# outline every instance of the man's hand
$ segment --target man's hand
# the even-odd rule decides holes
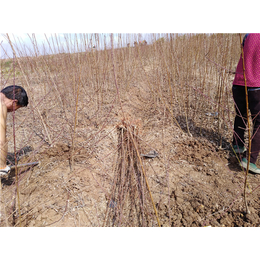
[[[11,169],[9,166],[7,166],[3,169],[0,169],[0,177],[4,177],[8,175],[10,173]]]

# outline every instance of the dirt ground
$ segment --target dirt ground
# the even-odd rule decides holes
[[[19,113],[28,113],[28,120],[17,133],[17,143],[22,145],[27,132],[31,134],[31,143],[21,152],[19,163],[39,161],[39,165],[31,168],[19,170],[19,207],[17,197],[14,170],[8,179],[2,179],[6,214],[8,225],[34,227],[50,226],[55,227],[94,227],[107,225],[105,219],[107,210],[113,208],[109,202],[115,166],[118,159],[118,141],[117,126],[122,120],[122,108],[125,114],[139,122],[139,129],[140,151],[145,154],[152,150],[157,152],[159,156],[154,158],[143,158],[143,163],[160,221],[162,227],[232,227],[239,226],[254,227],[260,225],[259,183],[260,176],[249,174],[248,179],[247,197],[250,214],[246,213],[243,195],[243,190],[245,177],[227,140],[223,140],[222,147],[219,147],[219,137],[213,132],[203,129],[198,129],[190,118],[190,135],[186,130],[185,124],[181,119],[177,119],[182,129],[171,121],[171,114],[166,110],[157,110],[150,107],[141,105],[148,94],[148,90],[142,87],[138,92],[133,88],[132,93],[122,99],[122,104],[107,104],[102,117],[88,116],[88,107],[79,114],[79,120],[74,151],[74,167],[70,162],[72,148],[65,140],[66,131],[50,145],[40,134],[40,124],[35,125],[32,132],[32,119],[29,115],[29,111]],[[152,216],[148,226],[157,226],[156,218]],[[59,118],[54,116],[48,119],[49,124]],[[7,224],[2,217],[1,227]],[[11,125],[9,117],[9,129]]]

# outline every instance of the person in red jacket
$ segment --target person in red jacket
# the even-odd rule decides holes
[[[249,108],[251,113],[251,117],[253,122],[253,133],[251,139],[251,152],[249,170],[254,173],[260,174],[260,169],[256,165],[257,158],[260,151],[260,80],[260,34],[246,34],[243,40],[244,63],[245,67],[245,74],[247,87]],[[247,128],[247,118],[246,101],[245,82],[243,70],[243,65],[242,54],[238,63],[232,89],[236,113],[234,124],[233,145],[235,152],[242,154],[241,166],[246,169],[247,167],[247,160],[244,136]]]

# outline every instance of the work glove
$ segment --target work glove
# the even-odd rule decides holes
[[[11,169],[9,166],[7,166],[3,169],[0,169],[0,177],[5,177],[10,173]]]

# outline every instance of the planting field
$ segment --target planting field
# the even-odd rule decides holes
[[[14,83],[25,88],[29,97],[29,106],[8,114],[7,126],[9,145],[8,164],[14,164],[14,150],[19,163],[40,162],[35,166],[13,170],[8,179],[1,178],[2,185],[0,226],[51,227],[149,226],[178,227],[205,227],[260,226],[259,184],[260,176],[249,174],[247,179],[246,198],[250,213],[246,212],[244,191],[245,173],[239,165],[239,157],[234,154],[231,144],[233,131],[234,108],[231,89],[235,71],[240,55],[240,39],[238,34],[190,34],[184,35],[170,34],[166,35],[146,35],[146,40],[140,35],[117,35],[113,40],[113,45],[107,46],[101,35],[66,36],[64,45],[56,36],[45,42],[46,54],[39,53],[40,44],[32,37],[33,48],[29,49],[9,40],[15,54],[14,58],[1,59],[1,89]],[[95,38],[95,49],[91,37]]]

